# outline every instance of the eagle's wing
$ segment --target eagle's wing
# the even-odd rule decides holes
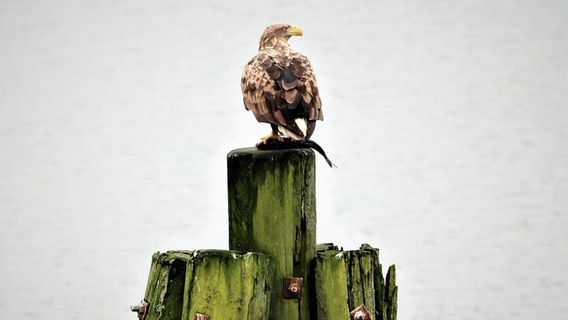
[[[301,137],[309,138],[314,129],[316,120],[323,120],[322,106],[314,73],[310,62],[306,57],[299,53],[292,51],[287,55],[270,55],[265,52],[261,52],[250,61],[243,70],[241,81],[241,86],[245,107],[252,112],[258,121],[282,126]],[[308,123],[307,133],[302,132],[294,120],[298,118],[305,118]]]

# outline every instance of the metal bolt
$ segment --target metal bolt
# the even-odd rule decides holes
[[[297,277],[285,277],[283,280],[283,298],[286,299],[301,299],[303,294],[303,278]]]
[[[134,305],[130,307],[131,311],[135,312],[138,314],[138,318],[141,320],[144,320],[147,313],[148,308],[148,304],[146,301],[142,300],[139,305]]]
[[[300,290],[299,285],[296,283],[291,283],[289,287],[288,286],[288,291],[290,294],[295,296],[298,295],[298,294]]]
[[[145,310],[145,306],[142,304],[138,304],[140,305],[135,305],[130,307],[131,311],[136,312],[142,312],[142,314]]]
[[[372,318],[371,314],[368,310],[364,305],[360,305],[360,306],[356,308],[350,312],[350,319],[353,320],[372,320]]]

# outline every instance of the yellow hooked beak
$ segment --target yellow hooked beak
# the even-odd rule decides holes
[[[293,36],[302,36],[303,34],[302,29],[300,27],[296,26],[291,26],[287,32],[288,35]]]

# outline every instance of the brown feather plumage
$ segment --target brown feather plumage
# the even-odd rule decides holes
[[[316,120],[323,120],[322,105],[313,69],[308,58],[298,52],[292,50],[287,42],[291,36],[290,31],[292,27],[286,24],[270,25],[261,36],[258,54],[249,61],[242,71],[241,86],[245,108],[253,113],[257,121],[271,124],[274,130],[278,126],[287,130],[294,135],[292,139],[308,139],[313,132]],[[300,128],[295,119],[305,119],[307,128]],[[281,132],[272,132],[277,135]]]

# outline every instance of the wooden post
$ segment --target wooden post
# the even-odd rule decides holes
[[[267,288],[272,275],[270,260],[267,256],[259,253],[245,253],[223,250],[202,250],[198,251],[172,251],[154,254],[145,298],[149,305],[149,309],[145,319],[150,320],[158,319],[164,320],[225,319],[246,319],[263,320],[268,317],[270,292]]]
[[[193,320],[197,313],[208,315],[212,319],[240,319],[263,320],[267,318],[269,309],[270,291],[266,289],[271,279],[271,269],[270,259],[261,253],[241,253],[223,250],[208,250],[204,251],[197,251],[188,267],[185,284],[186,290],[186,297],[184,301],[182,320]]]
[[[315,156],[311,149],[264,150],[249,148],[233,150],[227,155],[229,215],[229,250],[172,251],[154,254],[144,301],[130,309],[137,312],[140,319],[151,320],[232,320],[317,320],[356,319],[395,320],[397,312],[397,293],[395,265],[389,267],[385,281],[377,249],[364,244],[359,250],[344,251],[331,244],[316,246]]]
[[[382,266],[379,261],[378,249],[373,248],[364,243],[359,250],[349,251],[338,250],[336,246],[326,244],[318,246],[315,268],[317,300],[317,319],[321,320],[338,319],[349,319],[350,310],[353,310],[362,305],[373,315],[373,319],[382,320],[395,320],[397,310],[396,299],[397,291],[394,264],[388,269],[386,285],[382,272]]]
[[[382,313],[383,320],[397,320],[398,303],[397,305],[398,297],[398,287],[396,284],[396,269],[395,265],[391,265],[388,269],[386,277],[386,281],[385,288],[386,291],[383,300],[383,308],[386,309]]]
[[[343,253],[335,248],[330,248],[323,251],[318,251],[315,266],[316,289],[317,295],[317,320],[338,319],[349,319],[349,315],[350,311],[348,303],[349,297],[347,279],[347,269]]]
[[[153,319],[168,320],[181,319],[183,308],[184,288],[187,264],[190,260],[193,253],[192,251],[179,251],[175,252],[160,253],[156,252],[152,257],[152,261],[145,295],[145,299],[149,304],[149,308],[145,319]]]
[[[267,150],[259,151],[254,148],[232,150],[228,155],[229,237],[229,248],[233,250],[261,252],[270,256],[273,260],[274,268],[273,280],[271,284],[272,294],[269,319],[274,320],[315,319],[315,311],[314,280],[311,265],[315,257],[316,237],[315,170],[315,155],[311,149]],[[298,299],[284,299],[283,292],[287,289],[282,286],[285,277],[303,277],[303,296]]]

